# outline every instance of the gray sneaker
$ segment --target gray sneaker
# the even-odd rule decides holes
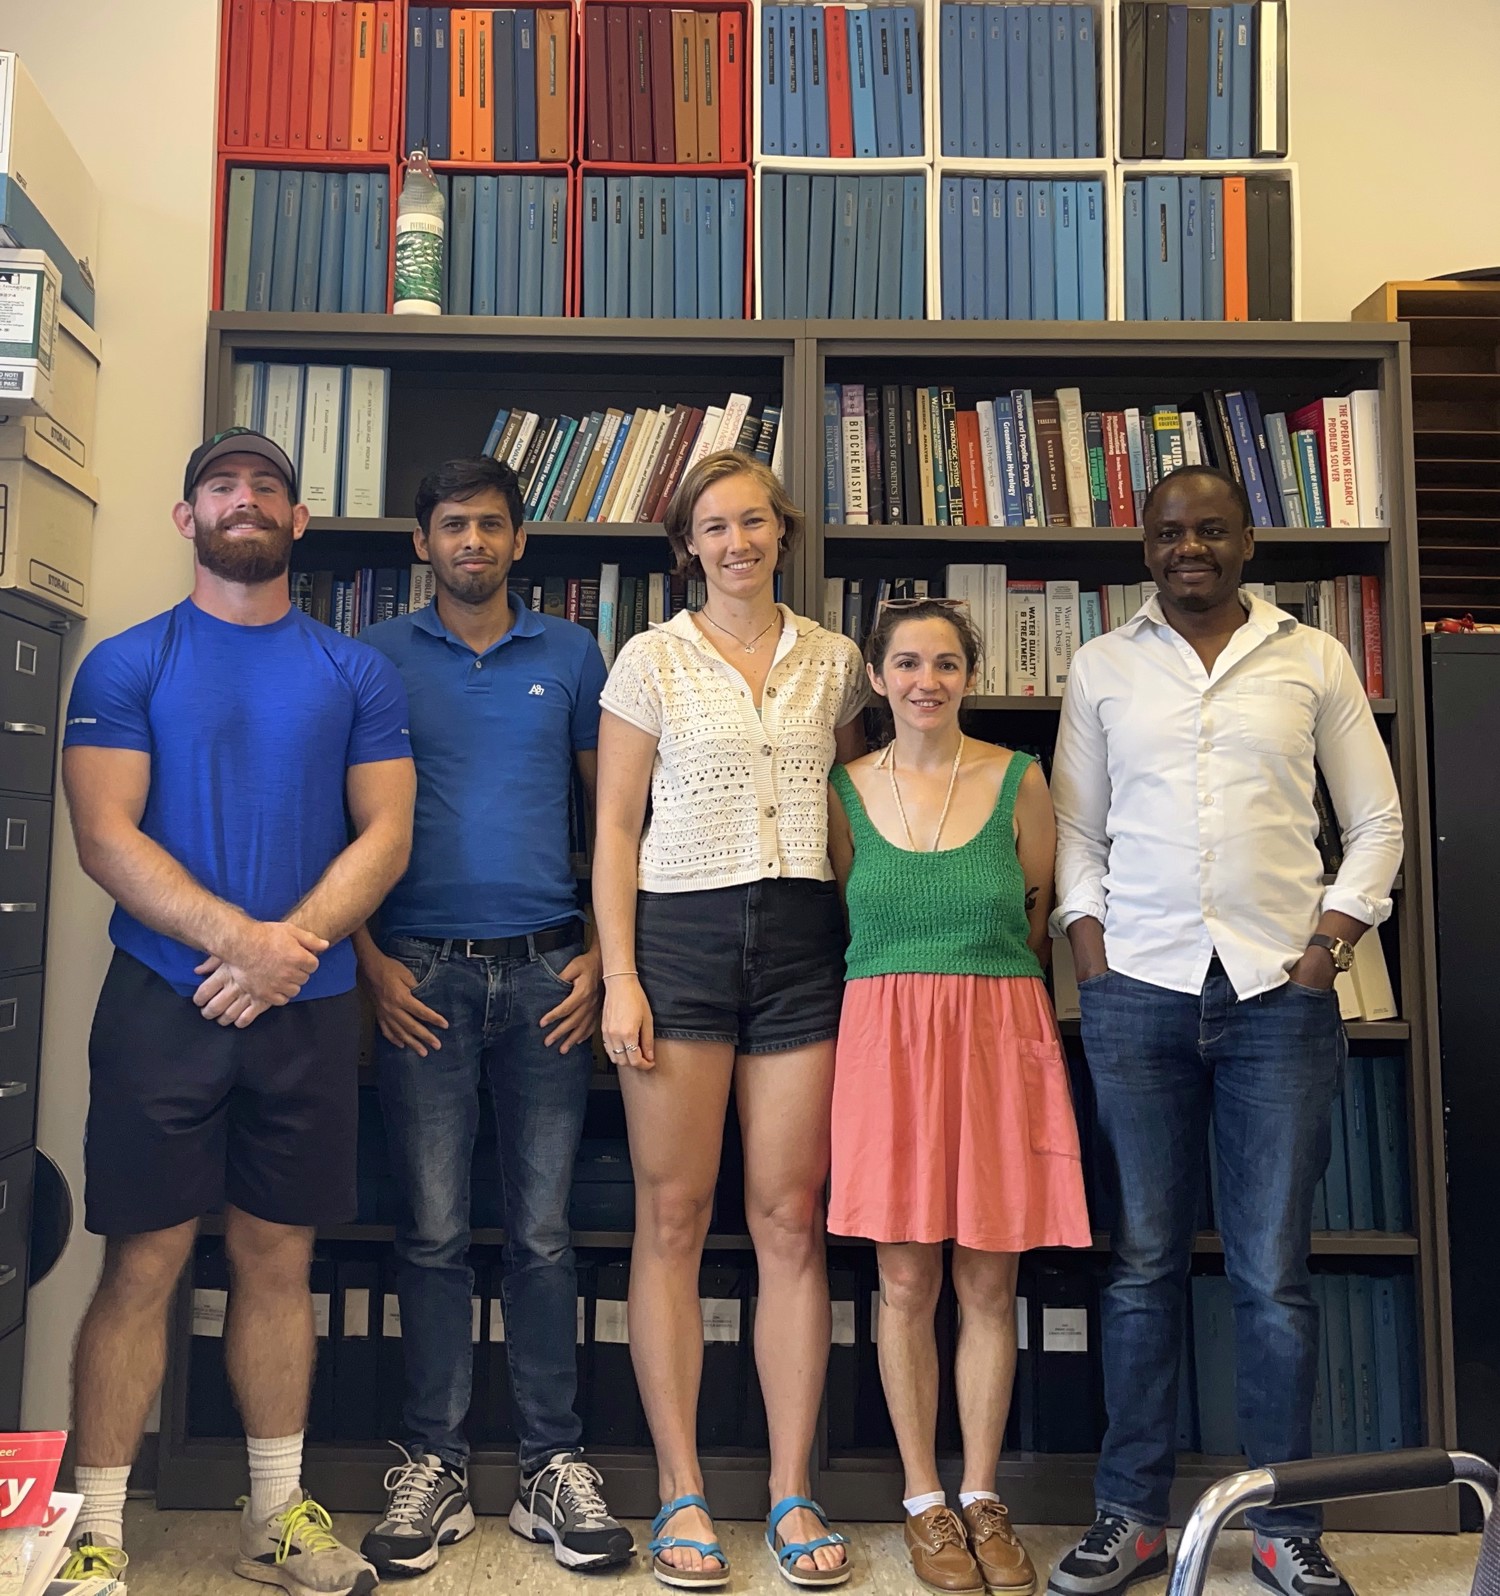
[[[1284,1596],[1352,1596],[1350,1586],[1322,1549],[1320,1540],[1314,1536],[1263,1536],[1257,1532],[1253,1539],[1251,1563],[1252,1572],[1259,1582]]]
[[[329,1514],[299,1488],[264,1522],[251,1519],[249,1503],[245,1502],[240,1529],[240,1553],[233,1570],[240,1577],[280,1588],[291,1596],[367,1596],[377,1588],[378,1576],[368,1562],[333,1536]]]
[[[1113,1596],[1133,1583],[1165,1573],[1168,1562],[1166,1531],[1160,1526],[1150,1526],[1122,1515],[1099,1511],[1092,1526],[1053,1569],[1046,1589],[1061,1596]]]
[[[405,1462],[389,1469],[383,1482],[389,1495],[386,1515],[362,1538],[360,1551],[382,1576],[422,1573],[436,1565],[442,1548],[463,1539],[476,1529],[476,1521],[468,1495],[466,1476],[432,1453],[414,1456],[398,1445]]]
[[[517,1500],[508,1517],[512,1531],[535,1542],[551,1542],[556,1560],[571,1569],[596,1569],[630,1561],[635,1550],[631,1533],[613,1518],[601,1493],[602,1477],[577,1450],[557,1453],[540,1470],[520,1478]]]

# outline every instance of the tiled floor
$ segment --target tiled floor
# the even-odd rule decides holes
[[[131,1503],[127,1520],[131,1596],[237,1596],[253,1588],[230,1573],[236,1516],[209,1512],[157,1512],[147,1503]],[[530,1547],[511,1534],[503,1518],[482,1519],[480,1531],[446,1554],[436,1571],[415,1583],[383,1587],[429,1596],[582,1596],[594,1588],[657,1589],[641,1556],[632,1569],[584,1579],[561,1570],[543,1549]],[[1327,1544],[1360,1596],[1467,1596],[1477,1555],[1477,1536],[1329,1535]],[[898,1525],[846,1525],[856,1550],[857,1574],[845,1589],[869,1596],[910,1596],[921,1591],[910,1574]],[[762,1596],[790,1590],[777,1579],[757,1524],[720,1522],[719,1529],[735,1574],[730,1589],[737,1596]],[[1247,1536],[1241,1531],[1221,1536],[1209,1589],[1215,1596],[1264,1590],[1252,1581],[1246,1567]],[[1054,1526],[1020,1531],[1039,1568],[1043,1568],[1076,1533]],[[369,1521],[351,1515],[335,1525],[345,1540],[356,1543]],[[1166,1581],[1133,1587],[1144,1596],[1163,1596]],[[644,1525],[632,1524],[639,1546],[646,1540]]]

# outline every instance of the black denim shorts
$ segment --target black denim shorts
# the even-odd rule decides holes
[[[656,1038],[728,1043],[744,1054],[784,1052],[836,1037],[844,984],[845,925],[836,882],[773,878],[725,888],[677,893],[637,893],[636,966],[652,1011]]]

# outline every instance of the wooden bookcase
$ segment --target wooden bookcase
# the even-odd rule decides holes
[[[1471,614],[1479,622],[1500,622],[1500,282],[1394,281],[1383,284],[1350,312],[1355,323],[1406,323],[1410,332],[1417,549],[1422,619]]]
[[[1312,1238],[1315,1268],[1410,1271],[1419,1311],[1423,1439],[1442,1446],[1454,1442],[1443,1139],[1436,1057],[1425,715],[1421,686],[1407,337],[1404,327],[1317,325],[958,323],[715,323],[447,318],[400,323],[381,317],[263,317],[217,314],[209,320],[204,428],[228,424],[236,360],[270,359],[381,364],[392,370],[386,506],[409,502],[418,477],[432,462],[481,447],[497,404],[685,400],[700,404],[733,388],[784,403],[787,486],[808,514],[808,534],[785,595],[801,611],[819,614],[824,575],[938,574],[950,559],[982,558],[987,545],[1019,575],[1077,575],[1092,582],[1140,579],[1139,531],[1128,529],[828,526],[821,521],[824,382],[952,383],[962,403],[1016,386],[1080,385],[1086,406],[1185,400],[1207,386],[1252,386],[1270,410],[1362,386],[1381,390],[1390,526],[1328,531],[1281,529],[1259,538],[1252,580],[1298,579],[1357,569],[1383,578],[1387,698],[1375,704],[1403,798],[1407,853],[1384,946],[1397,982],[1402,1019],[1348,1027],[1357,1047],[1397,1052],[1406,1065],[1413,1230],[1406,1234],[1326,1232]],[[244,1485],[242,1444],[188,1436],[190,1290],[183,1288],[163,1409],[158,1502],[167,1507],[227,1507]],[[1001,1459],[1001,1489],[1018,1522],[1086,1522],[1092,1513],[1092,1456],[1022,1453]],[[534,525],[522,570],[579,573],[605,559],[665,570],[668,551],[660,526]],[[824,1434],[815,1462],[813,1490],[836,1520],[899,1517],[900,1470],[893,1451],[831,1452]],[[295,558],[302,568],[406,562],[411,521],[397,514],[379,522],[315,521]],[[305,1480],[328,1507],[374,1511],[389,1447],[332,1443],[309,1446]],[[766,1510],[765,1454],[752,1447],[704,1456],[707,1494],[721,1517],[756,1517]],[[1329,1514],[1334,1528],[1438,1530],[1458,1525],[1451,1491],[1347,1505]],[[976,735],[1049,745],[1055,733],[1055,700],[975,699]],[[618,1512],[648,1517],[657,1507],[654,1459],[649,1449],[592,1450]],[[481,1512],[507,1511],[515,1479],[512,1454],[484,1448],[474,1454],[470,1480]],[[1233,1460],[1184,1457],[1173,1505],[1178,1516]],[[576,1235],[577,1245],[623,1258],[629,1233]],[[324,1240],[389,1241],[390,1227],[357,1225],[332,1231]],[[710,1250],[745,1255],[749,1238],[738,1232],[711,1235]],[[1217,1234],[1201,1234],[1193,1248],[1201,1259],[1223,1251]],[[831,1258],[847,1257],[861,1243],[832,1242]],[[604,1075],[594,1082],[601,1098],[616,1086]],[[1062,1028],[1076,1050],[1077,1023]]]

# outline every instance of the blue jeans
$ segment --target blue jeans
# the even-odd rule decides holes
[[[466,957],[461,946],[391,937],[384,949],[418,976],[417,997],[448,1019],[441,1049],[424,1058],[376,1037],[376,1059],[382,1106],[400,1205],[395,1246],[406,1383],[403,1417],[409,1447],[461,1467],[469,1454],[462,1427],[472,1398],[470,1172],[479,1119],[479,1087],[487,1081],[495,1114],[506,1236],[502,1299],[523,1469],[531,1470],[556,1452],[578,1446],[582,1427],[576,1412],[576,1274],[568,1216],[570,1186],[588,1098],[592,1053],[585,1044],[564,1055],[544,1045],[539,1020],[571,990],[557,974],[583,950],[582,926],[576,943],[521,959]]]
[[[1330,1115],[1347,1051],[1336,996],[1288,984],[1242,1003],[1215,959],[1199,995],[1177,993],[1110,971],[1081,987],[1082,1034],[1093,1084],[1105,1171],[1117,1203],[1110,1274],[1101,1301],[1101,1339],[1108,1426],[1096,1475],[1096,1506],[1158,1526],[1166,1522],[1175,1462],[1175,1423],[1184,1302],[1210,1122],[1218,1160],[1218,1222],[1234,1304],[1238,1439],[1253,1466],[1308,1456],[1319,1341],[1308,1266],[1314,1189],[1329,1160]],[[1317,1509],[1248,1513],[1247,1518],[1262,1533],[1317,1533],[1322,1523]]]

